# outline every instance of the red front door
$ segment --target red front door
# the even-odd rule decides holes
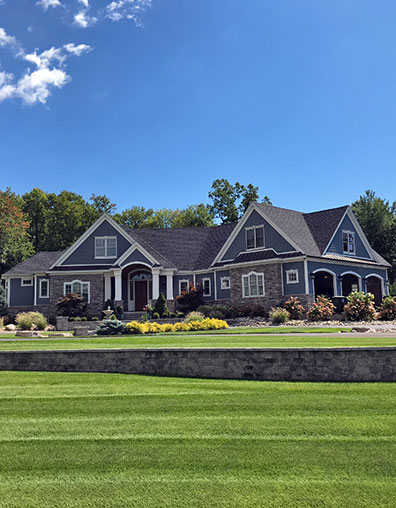
[[[135,281],[135,310],[138,311],[142,310],[146,306],[148,302],[147,297],[147,281],[145,280],[143,281]]]

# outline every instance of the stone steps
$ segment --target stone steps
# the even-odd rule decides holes
[[[128,312],[124,312],[124,318],[123,320],[129,321],[140,320],[142,315],[144,314],[144,311],[135,311],[137,312],[131,311],[126,311]]]

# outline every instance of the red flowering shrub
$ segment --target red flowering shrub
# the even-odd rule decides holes
[[[350,294],[347,298],[347,303],[344,308],[344,313],[345,319],[353,321],[370,321],[377,318],[376,311],[374,305],[374,296],[370,293],[365,293],[361,291],[355,291]]]
[[[182,293],[176,297],[177,304],[182,308],[184,312],[188,313],[189,312],[194,311],[203,304],[203,286],[199,284],[196,288],[194,285],[190,284],[189,289],[182,291]]]
[[[335,311],[335,307],[333,303],[327,298],[323,296],[318,296],[315,303],[313,303],[312,307],[308,310],[307,315],[308,320],[312,321],[316,321],[327,320],[331,318]]]
[[[297,297],[291,297],[284,303],[283,307],[288,311],[291,320],[297,320],[301,319],[302,315],[305,311],[304,307],[301,304]]]

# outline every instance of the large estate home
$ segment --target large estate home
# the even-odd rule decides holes
[[[57,299],[69,293],[77,293],[87,299],[89,313],[98,315],[109,298],[126,311],[141,311],[147,304],[156,300],[162,291],[169,303],[173,304],[175,297],[192,285],[202,284],[205,302],[260,302],[269,308],[279,305],[291,296],[298,296],[303,304],[308,305],[314,301],[316,295],[325,295],[335,298],[348,295],[351,291],[358,290],[374,293],[377,305],[388,291],[387,269],[390,265],[371,247],[349,206],[309,213],[304,213],[253,202],[238,223],[209,227],[162,229],[133,229],[117,224],[110,216],[104,215],[96,222],[69,248],[62,252],[41,252],[14,267],[4,274],[9,308],[11,314],[25,310],[38,310],[49,316],[55,316]]]

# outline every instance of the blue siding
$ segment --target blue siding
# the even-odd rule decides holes
[[[246,237],[245,228],[257,225],[264,225],[265,244],[265,248],[272,248],[278,253],[295,251],[295,248],[289,243],[269,224],[254,210],[253,211],[247,220],[244,226],[238,234],[222,258],[222,260],[228,260],[235,259],[239,253],[246,251]]]
[[[137,249],[133,251],[121,265],[123,267],[124,267],[131,263],[144,263],[150,266],[154,265]]]
[[[21,278],[13,278],[9,280],[10,298],[10,307],[15,306],[29,306],[33,307],[34,303],[34,285],[21,287]]]
[[[112,265],[116,258],[108,259],[95,259],[95,236],[117,236],[117,257],[120,257],[131,245],[131,243],[119,233],[114,228],[106,219],[61,265],[74,265],[78,264],[83,265],[88,264],[98,264],[102,265],[107,264]]]
[[[230,273],[229,270],[224,270],[216,272],[217,295],[217,299],[222,300],[229,300],[230,298],[230,289],[221,289],[221,278],[224,277],[230,277]]]
[[[336,274],[336,282],[337,290],[336,295],[342,295],[341,281],[338,280],[338,276],[345,272],[353,272],[359,275],[363,278],[370,274],[376,274],[382,277],[386,282],[387,278],[387,269],[376,268],[375,266],[366,268],[350,264],[335,264],[323,262],[324,263],[308,261],[308,272],[310,273],[319,269],[326,269],[331,271]],[[309,293],[313,295],[313,280],[309,275]],[[363,287],[364,291],[366,289]]]
[[[214,274],[212,273],[209,273],[205,274],[197,274],[196,277],[196,284],[199,285],[202,281],[202,279],[207,278],[209,278],[211,282],[210,281],[211,289],[211,295],[209,296],[205,296],[203,297],[204,301],[210,301],[215,299],[214,288]]]
[[[305,294],[305,281],[304,262],[294,262],[292,263],[286,263],[282,265],[283,269],[283,277],[284,291],[284,295],[294,295]],[[299,282],[295,283],[287,284],[286,273],[287,270],[293,270],[298,269],[298,278]]]
[[[342,234],[343,230],[351,231],[355,232],[356,257],[370,259],[370,256],[365,247],[358,233],[354,227],[349,217],[345,215],[345,217],[337,231],[328,249],[327,253],[346,255],[343,251]],[[355,257],[353,254],[351,257]]]

